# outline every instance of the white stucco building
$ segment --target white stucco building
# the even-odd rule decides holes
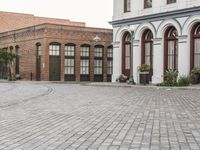
[[[138,67],[142,64],[149,64],[151,67],[150,75],[151,74],[152,83],[158,83],[163,82],[164,78],[163,76],[165,71],[169,69],[177,69],[180,75],[189,75],[191,70],[195,66],[200,66],[200,0],[114,0],[114,11],[112,23],[114,29],[113,44],[114,51],[113,72],[112,80],[114,83],[116,79],[120,74],[124,74],[130,77],[130,73],[132,70],[135,82],[139,83],[139,74]]]

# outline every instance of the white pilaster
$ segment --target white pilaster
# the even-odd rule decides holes
[[[138,85],[139,81],[139,73],[138,68],[141,64],[141,55],[140,44],[139,40],[134,40],[133,43],[133,74],[134,80]]]
[[[113,69],[112,82],[116,82],[116,80],[119,76],[121,73],[121,62],[122,64],[121,55],[121,51],[120,42],[114,42],[113,45]]]
[[[164,71],[163,62],[163,56],[164,58],[163,54],[164,56],[163,49],[163,43],[161,38],[155,38],[157,39],[153,39],[153,72],[152,83],[155,84],[163,82],[163,69]]]
[[[187,36],[179,36],[178,39],[178,66],[179,76],[185,76],[189,75],[190,69],[190,54],[189,41]]]

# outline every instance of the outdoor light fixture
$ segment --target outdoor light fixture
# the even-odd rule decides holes
[[[97,35],[92,39],[96,42],[97,42],[101,40],[101,38]]]

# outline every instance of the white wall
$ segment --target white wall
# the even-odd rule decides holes
[[[113,16],[113,20],[120,20],[126,18],[136,17],[146,15],[158,13],[175,10],[187,8],[196,6],[200,6],[200,0],[177,0],[177,2],[172,4],[166,4],[167,0],[152,0],[153,6],[152,8],[144,9],[144,1],[142,0],[131,0],[131,12],[125,13],[124,12],[124,7],[123,0],[114,0],[114,4],[113,11],[114,11]]]
[[[155,83],[160,83],[163,81],[164,73],[164,60],[163,62],[164,54],[164,41],[163,37],[166,29],[170,26],[174,26],[177,29],[178,33],[178,66],[179,76],[184,75],[189,75],[190,71],[190,37],[189,35],[192,27],[195,23],[200,22],[200,15],[196,15],[196,16],[177,18],[173,19],[163,20],[152,22],[145,22],[141,24],[136,24],[114,28],[114,38],[113,36],[114,44],[114,60],[113,65],[114,63],[113,83],[117,77],[122,73],[121,68],[121,60],[122,46],[121,39],[123,35],[126,31],[134,31],[135,35],[133,43],[133,70],[134,80],[139,84],[138,68],[141,64],[141,38],[142,34],[145,29],[150,29],[152,32],[154,36],[153,43],[153,72],[152,83],[157,84]]]

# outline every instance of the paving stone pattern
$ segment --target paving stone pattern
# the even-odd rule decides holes
[[[3,150],[78,150],[93,150],[97,149],[102,150],[185,150],[200,150],[200,90],[171,89],[164,89],[137,87],[128,88],[120,87],[87,86],[79,84],[61,84],[29,82],[19,83],[0,83],[0,149]]]

